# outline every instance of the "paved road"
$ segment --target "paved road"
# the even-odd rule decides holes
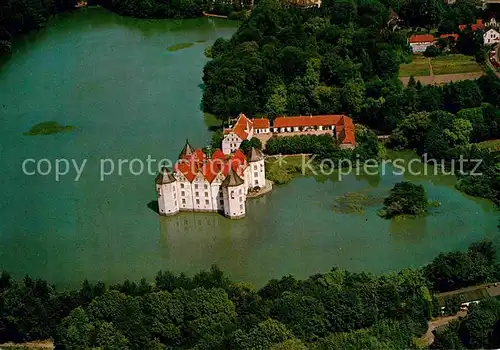
[[[448,325],[448,323],[459,318],[459,317],[463,317],[466,316],[467,312],[465,311],[459,311],[456,315],[452,316],[440,317],[430,321],[428,321],[428,329],[423,338],[428,345],[432,344],[434,341],[434,334],[432,333],[435,329]]]

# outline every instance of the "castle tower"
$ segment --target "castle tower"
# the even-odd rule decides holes
[[[194,152],[193,148],[190,145],[187,139],[185,145],[182,150],[179,156],[179,159],[186,159],[192,156]]]
[[[179,200],[177,190],[177,184],[176,180],[172,174],[170,174],[167,168],[163,167],[159,175],[156,177],[155,182],[156,191],[158,196],[158,204],[159,214],[165,216],[170,215],[174,215],[179,212]]]
[[[248,188],[260,187],[261,188],[265,187],[265,173],[264,156],[261,151],[253,147],[252,146],[248,159],[250,170],[250,183],[248,184]]]
[[[233,219],[238,219],[244,217],[246,212],[245,208],[246,194],[245,183],[243,179],[235,173],[231,167],[228,174],[224,180],[221,185],[223,194],[224,209],[224,213],[226,217]]]

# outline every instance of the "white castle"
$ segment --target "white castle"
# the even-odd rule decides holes
[[[229,218],[234,219],[244,218],[246,211],[245,206],[248,190],[266,187],[264,157],[259,150],[252,148],[248,158],[238,149],[227,157],[219,148],[209,157],[200,149],[194,150],[187,141],[173,170],[163,169],[155,179],[159,213],[165,216],[174,215],[181,211],[220,212]]]

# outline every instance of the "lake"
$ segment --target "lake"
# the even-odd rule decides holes
[[[186,213],[162,219],[148,205],[155,197],[152,174],[133,175],[126,164],[121,175],[117,172],[101,180],[100,171],[102,158],[116,165],[121,160],[176,157],[187,139],[195,146],[204,146],[211,136],[200,109],[203,67],[207,61],[203,51],[219,37],[231,37],[239,23],[219,19],[169,20],[141,20],[120,17],[103,9],[91,8],[56,17],[46,28],[26,36],[15,43],[13,56],[0,65],[0,147],[2,200],[0,204],[0,266],[19,278],[27,273],[63,287],[75,287],[85,278],[114,282],[126,279],[152,278],[160,268],[190,274],[217,264],[235,280],[247,280],[260,287],[269,279],[291,274],[301,278],[334,267],[381,273],[426,263],[440,252],[466,248],[468,244],[485,236],[496,237],[499,216],[491,202],[466,196],[452,188],[455,180],[452,176],[396,176],[390,172],[384,176],[347,176],[341,181],[302,176],[263,197],[247,201],[247,217],[235,222],[216,214]],[[389,221],[379,218],[376,213],[390,188],[403,178],[424,184],[430,199],[441,202],[428,216],[404,221]],[[78,165],[87,160],[78,182],[74,168],[57,182],[53,172],[46,176],[23,174],[22,165],[26,159],[43,160],[42,171],[56,164],[56,159],[73,159]],[[347,193],[357,193],[372,199],[361,211],[350,213],[335,211],[336,200]],[[48,121],[55,121],[71,130],[50,135],[25,136],[33,126]],[[29,163],[29,171],[36,170],[35,164]],[[181,49],[168,50],[175,45]]]

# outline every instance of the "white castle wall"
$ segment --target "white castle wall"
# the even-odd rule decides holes
[[[246,210],[245,206],[246,198],[246,187],[244,182],[242,185],[231,187],[223,187],[224,207],[224,213],[227,217],[234,218],[240,218],[245,216]]]

